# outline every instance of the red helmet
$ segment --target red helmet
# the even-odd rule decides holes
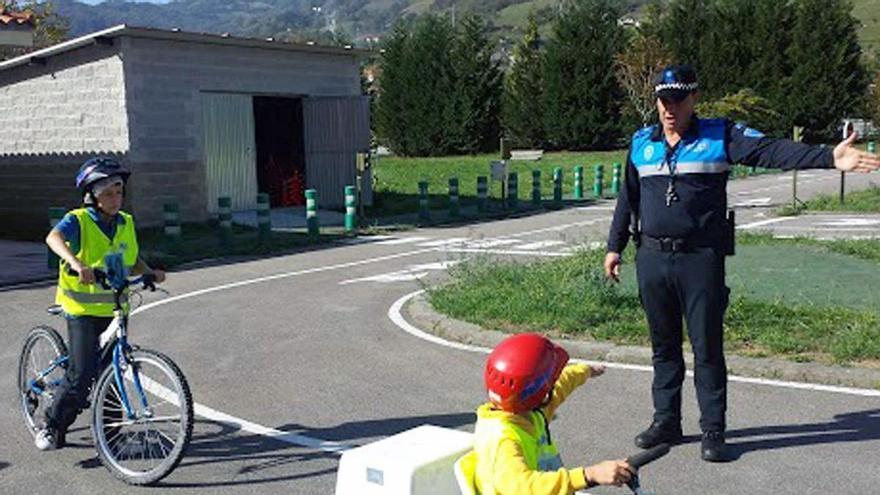
[[[521,413],[538,408],[551,390],[569,359],[568,353],[562,348],[540,334],[524,333],[508,337],[496,346],[487,359],[484,378],[490,401],[499,408],[508,412]]]

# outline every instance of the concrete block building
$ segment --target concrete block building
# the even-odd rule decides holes
[[[0,212],[1,238],[30,236],[46,230],[48,206],[75,206],[80,202],[72,183],[77,168],[88,156],[114,155],[134,171],[127,192],[127,208],[136,216],[139,226],[161,224],[163,203],[178,202],[183,221],[204,221],[216,213],[218,196],[231,196],[234,210],[255,209],[257,192],[269,193],[273,207],[300,203],[304,187],[318,189],[322,206],[342,206],[344,186],[356,184],[356,153],[369,150],[369,103],[361,93],[359,50],[143,28],[120,25],[0,63]]]

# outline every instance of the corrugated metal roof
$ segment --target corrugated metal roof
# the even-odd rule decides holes
[[[161,40],[267,49],[321,54],[359,57],[372,53],[370,50],[358,49],[350,46],[342,47],[333,47],[283,42],[268,38],[264,39],[236,37],[225,35],[185,32],[177,30],[167,30],[129,26],[123,24],[67,41],[0,63],[0,71],[27,64],[36,59],[43,59],[65,53],[104,40],[122,37],[141,38]]]
[[[22,25],[26,24],[33,25],[35,20],[35,16],[31,11],[19,12],[6,9],[5,6],[0,6],[0,25],[8,25],[13,24],[18,25]]]

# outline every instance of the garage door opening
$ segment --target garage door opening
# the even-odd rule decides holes
[[[306,175],[303,128],[303,107],[301,98],[292,98],[255,96],[253,100],[256,150],[257,154],[257,182],[260,191],[270,194],[270,207],[281,207],[305,204]]]

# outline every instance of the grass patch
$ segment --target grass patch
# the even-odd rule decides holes
[[[448,207],[448,180],[453,177],[458,178],[460,203],[462,207],[471,207],[477,204],[477,176],[490,176],[490,162],[500,159],[497,154],[418,158],[390,156],[376,158],[373,170],[374,190],[374,205],[366,210],[367,216],[374,218],[417,213],[419,208],[418,181],[428,181],[429,210],[444,209]],[[584,194],[586,198],[593,198],[593,186],[595,179],[594,165],[603,164],[603,196],[610,199],[613,174],[613,163],[620,163],[625,166],[627,149],[605,152],[563,152],[545,153],[540,161],[509,161],[508,171],[518,173],[518,197],[522,202],[530,201],[532,194],[532,170],[541,170],[541,195],[545,200],[553,198],[553,170],[558,167],[563,170],[563,197],[569,199],[573,198],[574,182],[574,166],[584,166]],[[769,172],[762,169],[753,170],[748,167],[735,166],[732,173],[733,178]],[[489,197],[497,200],[501,198],[501,182],[490,181]]]
[[[804,237],[785,239],[775,238],[771,234],[759,233],[737,233],[737,244],[753,246],[808,246],[843,255],[880,263],[880,239],[854,239],[820,240]]]
[[[847,193],[844,202],[840,203],[838,195],[820,195],[806,202],[804,208],[811,211],[836,211],[880,213],[880,186],[871,184],[868,189]]]
[[[533,331],[615,343],[649,345],[647,326],[635,287],[632,260],[625,264],[627,281],[619,286],[606,282],[600,267],[605,253],[598,251],[584,251],[567,258],[523,264],[494,262],[484,258],[462,263],[451,270],[451,283],[428,291],[431,303],[442,313],[489,328],[512,332]],[[770,299],[753,297],[749,292],[735,289],[725,323],[727,350],[753,356],[780,356],[799,361],[815,360],[842,363],[880,358],[880,318],[875,305],[866,308],[818,305],[807,302],[791,303],[783,295]],[[850,294],[857,293],[859,287],[850,287]]]

